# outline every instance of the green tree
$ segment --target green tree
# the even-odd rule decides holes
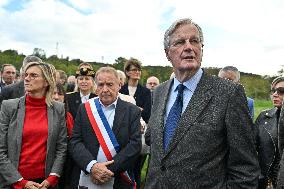
[[[124,68],[124,65],[127,60],[126,58],[122,57],[118,57],[115,61],[115,63],[113,65],[114,68],[120,70],[122,70],[123,72]]]
[[[43,60],[47,59],[46,58],[46,54],[44,50],[40,48],[34,48],[33,53],[33,55],[38,57],[42,59]]]

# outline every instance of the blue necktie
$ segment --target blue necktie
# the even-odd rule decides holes
[[[164,130],[164,150],[166,151],[176,128],[178,122],[181,116],[183,103],[183,91],[185,87],[183,84],[179,84],[177,88],[178,88],[178,93],[175,101],[172,107],[171,108],[167,118],[166,123]]]

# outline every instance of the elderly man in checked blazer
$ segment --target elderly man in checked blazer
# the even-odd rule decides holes
[[[148,174],[145,187],[147,189],[173,189],[173,188],[184,189],[256,189],[259,173],[259,168],[251,124],[252,123],[246,102],[246,97],[243,89],[240,85],[206,74],[204,70],[200,68],[203,52],[203,34],[201,28],[190,19],[183,19],[177,21],[166,31],[164,39],[164,46],[166,55],[168,59],[172,64],[174,69],[175,77],[159,85],[154,92],[153,99],[153,107],[146,134],[146,142],[151,145],[151,156]]]

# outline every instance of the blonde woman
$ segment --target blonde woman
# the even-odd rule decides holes
[[[75,91],[73,92],[67,93],[66,97],[66,101],[68,104],[69,110],[75,120],[78,108],[81,103],[85,103],[88,99],[95,97],[95,85],[94,80],[95,72],[91,66],[92,65],[88,66],[87,67],[85,62],[76,72],[76,82]]]
[[[17,189],[23,188],[25,189],[48,188],[55,188],[62,171],[67,149],[67,134],[65,120],[65,113],[63,103],[53,101],[52,97],[55,85],[55,70],[53,66],[49,64],[41,62],[31,62],[25,67],[24,76],[25,96],[20,98],[7,100],[3,101],[0,113],[0,189],[8,189],[12,188]]]

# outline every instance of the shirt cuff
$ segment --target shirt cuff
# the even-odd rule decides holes
[[[89,174],[91,171],[91,169],[94,164],[98,162],[96,160],[92,160],[87,166],[86,170]]]
[[[52,187],[55,187],[57,185],[59,178],[59,177],[52,175],[51,175],[46,179]]]
[[[12,184],[12,188],[15,189],[21,189],[25,187],[25,186],[28,181],[29,180],[25,180],[22,178],[20,179],[16,182],[17,183]]]

